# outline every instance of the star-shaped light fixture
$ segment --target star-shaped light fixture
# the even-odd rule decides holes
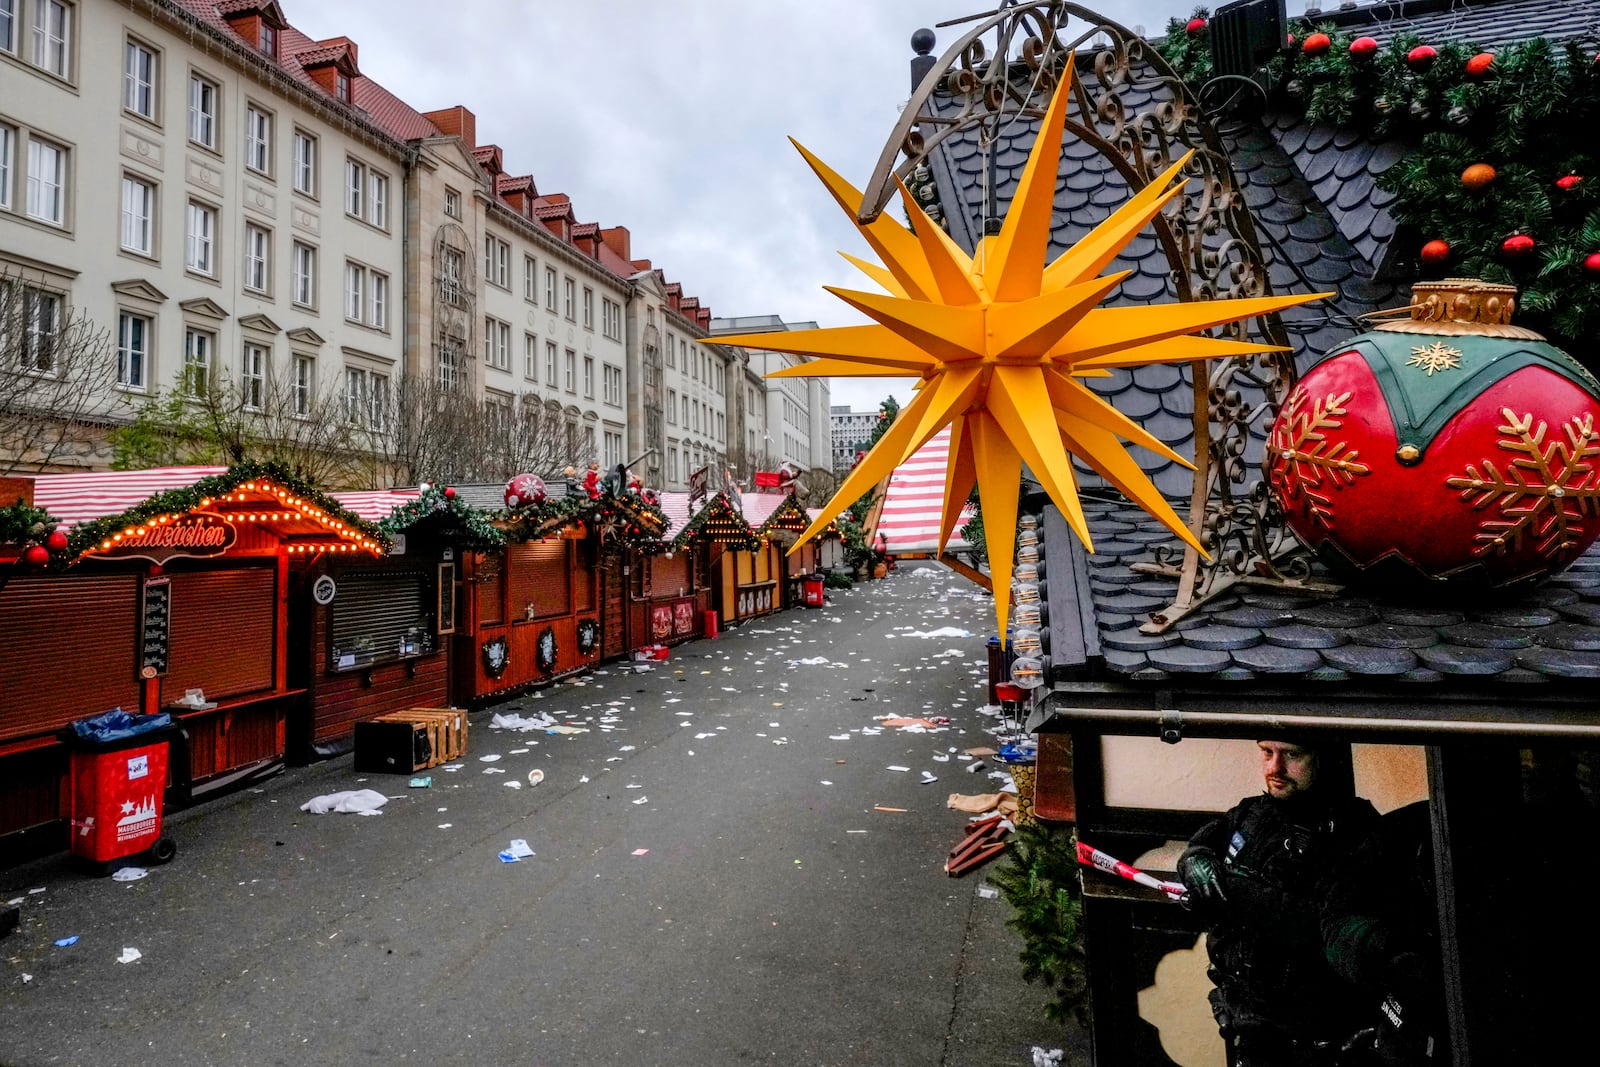
[[[1187,154],[1055,262],[1046,263],[1072,63],[1068,61],[999,234],[985,237],[970,258],[899,186],[911,228],[884,214],[869,224],[857,220],[862,194],[795,141],[795,145],[880,258],[882,266],[846,256],[888,295],[825,287],[877,324],[791,333],[720,336],[711,342],[814,355],[812,362],[774,372],[770,377],[889,376],[918,378],[915,396],[791,549],[823,530],[840,510],[875,486],[947,424],[951,429],[939,544],[946,544],[974,483],[981,501],[1000,636],[1006,633],[1021,475],[1025,462],[1077,535],[1093,551],[1069,454],[1076,456],[1198,551],[1199,542],[1126,450],[1125,440],[1192,468],[1191,464],[1078,380],[1107,375],[1115,368],[1276,351],[1270,346],[1190,334],[1221,324],[1278,311],[1319,297],[1315,294],[1106,308],[1096,306],[1129,273],[1099,274],[1182,188]]]

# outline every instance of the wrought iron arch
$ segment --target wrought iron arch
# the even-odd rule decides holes
[[[1189,88],[1147,40],[1096,12],[1065,0],[1008,1],[995,11],[940,25],[972,25],[925,71],[888,140],[864,192],[858,218],[869,223],[886,208],[898,180],[909,182],[929,155],[952,138],[975,131],[987,143],[1019,119],[1041,119],[1067,63],[1075,64],[1065,134],[1091,146],[1136,194],[1182,154],[1192,150],[1185,189],[1152,225],[1180,301],[1270,295],[1271,284],[1254,225],[1223,143]],[[1154,562],[1139,567],[1179,578],[1176,601],[1146,624],[1145,630],[1163,631],[1211,596],[1240,581],[1306,584],[1310,560],[1275,515],[1264,468],[1245,459],[1252,429],[1262,438],[1298,375],[1282,320],[1273,315],[1222,328],[1227,336],[1283,346],[1284,352],[1209,361],[1193,365],[1195,465],[1189,524],[1212,557],[1208,560],[1192,549],[1157,550]],[[954,115],[931,107],[936,92],[955,104]],[[1141,110],[1127,99],[1136,84],[1147,101]]]

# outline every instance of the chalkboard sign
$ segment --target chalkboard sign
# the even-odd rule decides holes
[[[171,586],[168,578],[153,578],[146,581],[143,588],[140,635],[141,678],[152,678],[166,674],[168,663],[169,630]]]

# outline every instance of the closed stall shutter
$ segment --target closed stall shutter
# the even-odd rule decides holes
[[[171,574],[171,587],[169,668],[162,689],[164,704],[182,698],[189,688],[200,688],[209,701],[272,688],[276,615],[275,572],[271,566]]]
[[[0,636],[5,644],[0,656],[0,740],[50,732],[74,720],[119,706],[133,713],[140,709],[136,631],[139,597],[139,577],[131,574],[88,575],[81,573],[63,577],[15,577],[0,588]]]
[[[595,570],[590,547],[592,542],[584,541],[577,544],[574,567],[572,592],[574,613],[587,613],[595,610]]]
[[[653,569],[653,586],[659,595],[678,595],[680,589],[687,592],[690,586],[689,571],[689,551],[679,551],[669,560],[663,555],[655,556],[651,562]]]
[[[557,538],[513,546],[508,553],[510,600],[509,610],[514,618],[536,618],[569,613],[571,601],[570,590],[571,575],[566,542]]]
[[[480,625],[504,623],[504,555],[500,552],[486,552],[478,557],[474,579],[477,610],[477,620]]]
[[[433,636],[432,617],[436,608],[430,597],[434,586],[426,573],[415,570],[396,571],[348,572],[338,576],[338,592],[330,608],[329,624],[330,644],[329,662],[335,669],[361,667],[398,658],[405,643],[410,642],[413,654],[430,650]]]

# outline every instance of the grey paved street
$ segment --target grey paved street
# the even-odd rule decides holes
[[[0,1061],[4,1064],[340,1064],[355,1063],[1028,1065],[1033,1045],[1069,1050],[1064,1063],[1084,1062],[1082,1037],[1042,1018],[1043,990],[1023,984],[1006,902],[981,896],[982,871],[952,880],[941,868],[967,817],[945,808],[947,794],[996,788],[950,751],[986,744],[984,637],[993,627],[992,602],[943,568],[904,568],[890,579],[835,593],[825,610],[794,610],[679,648],[647,674],[609,668],[472,715],[469,750],[458,771],[433,768],[431,789],[408,789],[405,776],[355,775],[346,756],[168,818],[179,856],[136,882],[78,875],[61,856],[0,873],[0,901],[23,897],[21,929],[0,942]],[[299,811],[315,795],[371,787],[393,797],[377,817]],[[547,713],[590,730],[566,736],[489,729],[492,712]],[[884,714],[949,716],[951,729],[931,734],[861,732]],[[496,856],[521,837],[536,855],[510,864]],[[971,636],[921,636],[950,627]],[[125,946],[143,955],[119,964]]]

